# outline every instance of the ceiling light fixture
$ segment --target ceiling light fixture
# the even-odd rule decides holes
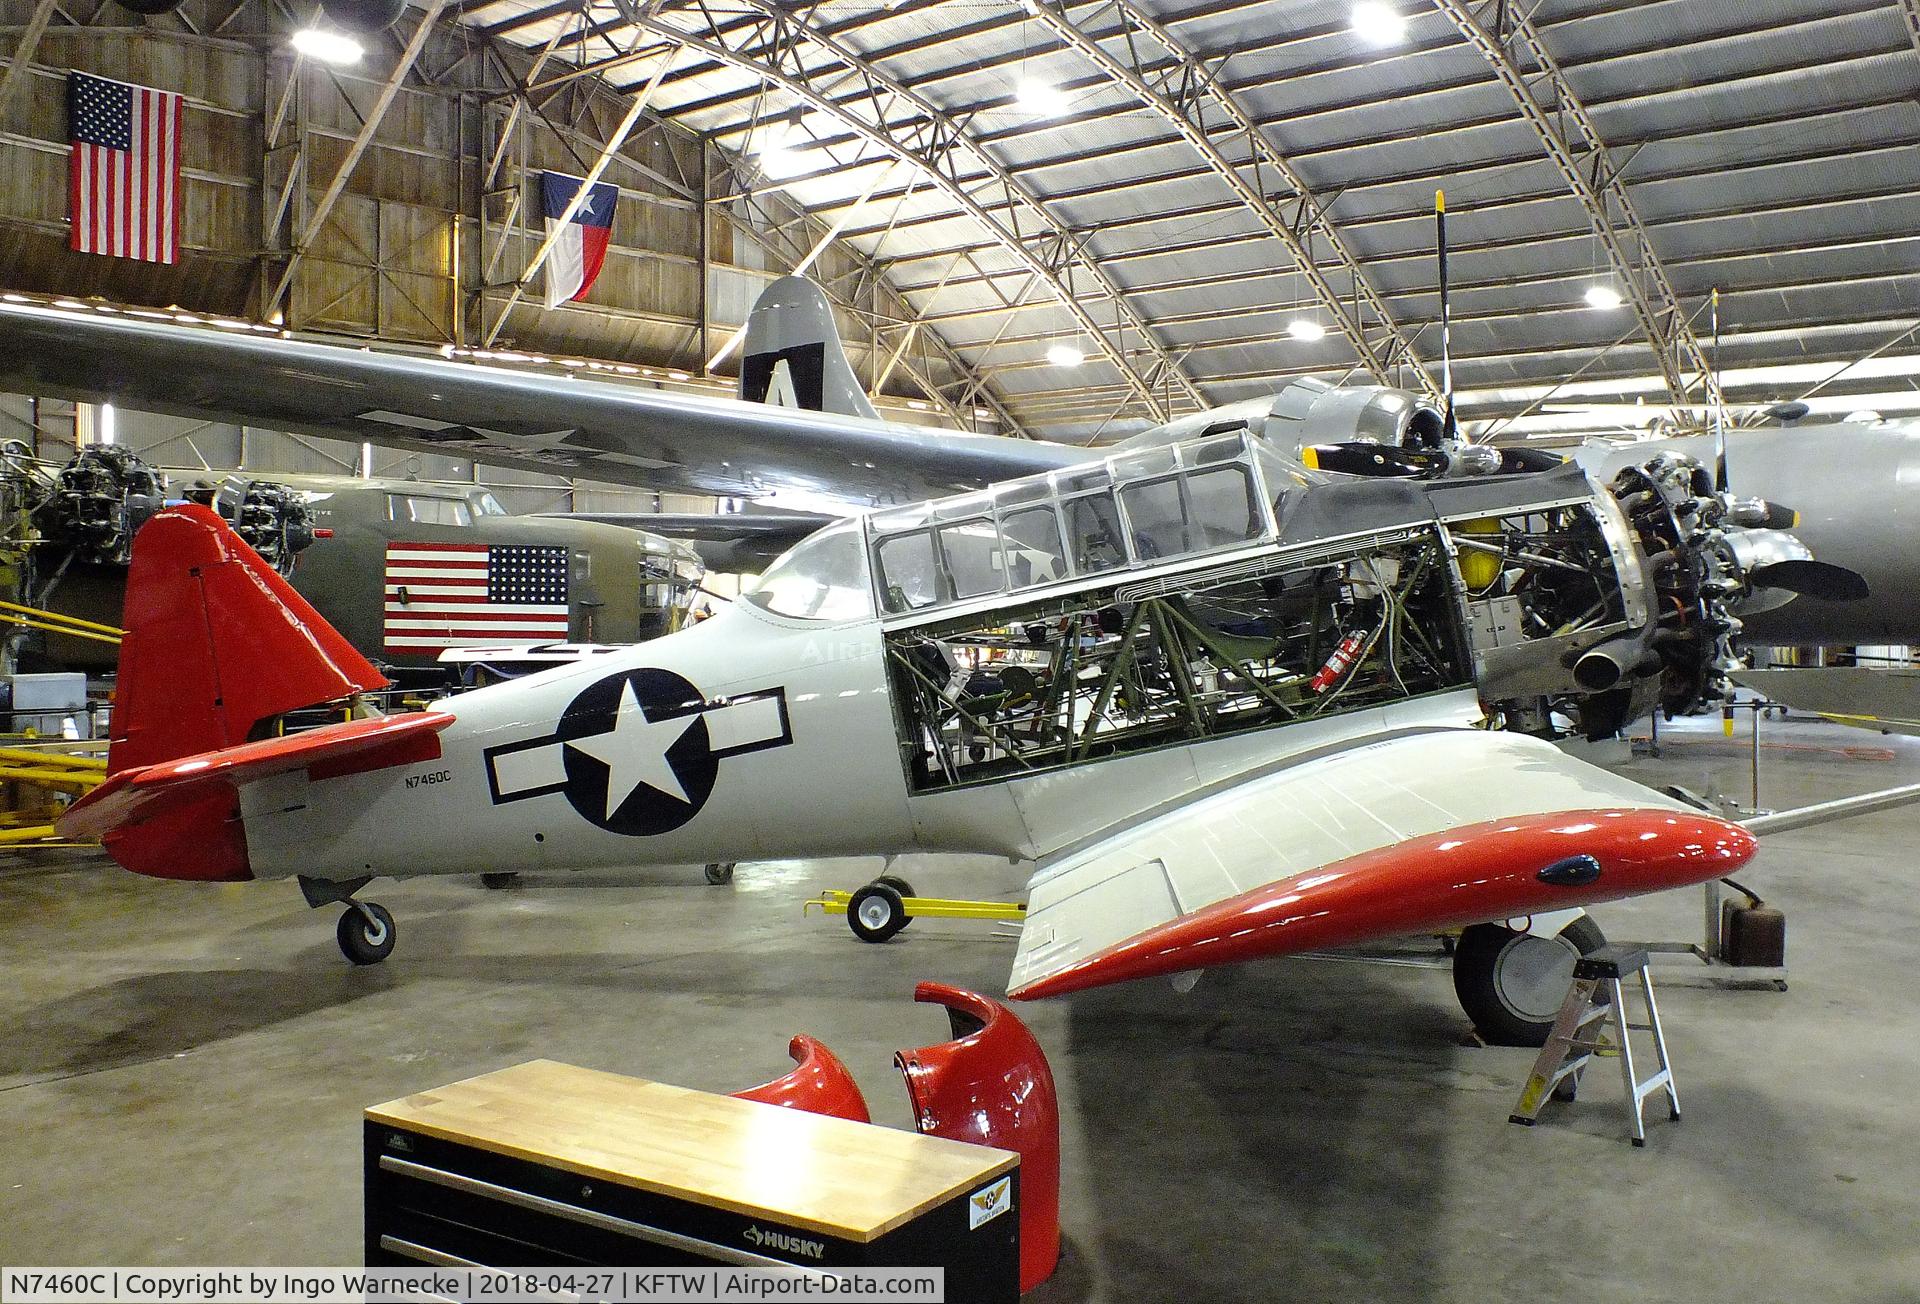
[[[1073,345],[1057,342],[1046,350],[1046,360],[1052,365],[1060,367],[1077,367],[1085,361],[1085,354],[1081,349]]]
[[[346,65],[359,63],[364,53],[362,45],[350,36],[323,28],[310,27],[297,30],[290,39],[291,46],[300,54],[329,64]]]
[[[1407,21],[1394,5],[1383,0],[1359,0],[1353,6],[1351,18],[1352,29],[1365,40],[1376,45],[1390,45],[1405,40]]]
[[[1327,333],[1326,327],[1313,319],[1301,318],[1290,322],[1286,330],[1293,339],[1304,342],[1315,342],[1324,338]]]
[[[1585,302],[1592,308],[1599,310],[1612,310],[1620,308],[1624,304],[1624,299],[1620,292],[1611,285],[1597,282],[1586,290],[1583,297]]]
[[[1050,117],[1058,116],[1066,111],[1068,104],[1067,94],[1059,87],[1045,81],[1033,78],[1023,78],[1017,86],[1015,101],[1019,107],[1037,116]]]

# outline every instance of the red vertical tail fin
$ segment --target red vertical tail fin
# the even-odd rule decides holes
[[[248,742],[258,724],[283,713],[387,686],[389,682],[209,508],[185,504],[153,516],[136,537],[127,582],[124,623],[109,759],[111,773]]]

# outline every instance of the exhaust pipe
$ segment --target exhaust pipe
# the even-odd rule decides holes
[[[1576,683],[1587,692],[1604,692],[1617,686],[1625,679],[1651,673],[1661,666],[1660,658],[1648,647],[1643,638],[1635,636],[1617,638],[1598,645],[1582,654],[1574,664],[1573,673]]]

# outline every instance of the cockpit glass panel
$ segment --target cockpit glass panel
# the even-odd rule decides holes
[[[470,500],[476,513],[481,516],[503,516],[508,514],[505,508],[491,492],[482,491],[472,496]]]
[[[1177,466],[1177,455],[1174,446],[1163,446],[1117,456],[1112,461],[1114,479],[1123,481],[1167,473]]]
[[[941,546],[952,581],[955,599],[965,599],[999,592],[1003,587],[1003,574],[998,534],[990,518],[981,517],[943,526],[939,530]]]
[[[1123,541],[1123,535],[1112,494],[1105,492],[1069,499],[1065,504],[1066,520],[1072,555],[1076,571],[1081,574],[1097,573],[1126,565],[1128,560]]]
[[[1086,468],[1065,470],[1058,473],[1056,487],[1059,493],[1068,494],[1088,490],[1109,488],[1111,477],[1106,466],[1102,464]]]
[[[1188,540],[1178,477],[1170,476],[1125,486],[1121,491],[1121,499],[1126,509],[1134,553],[1144,561],[1176,556],[1192,550]]]
[[[882,539],[876,547],[878,579],[885,609],[888,613],[900,613],[930,606],[942,600],[938,558],[931,531],[923,530]]]
[[[1062,544],[1058,520],[1051,506],[1043,505],[1005,513],[1001,519],[1001,531],[1005,541],[1006,562],[1011,587],[1020,588],[1066,579],[1065,550]]]
[[[1203,549],[1227,546],[1256,538],[1264,531],[1252,478],[1245,465],[1225,465],[1192,472],[1185,478],[1193,528],[1192,546]]]
[[[957,497],[939,502],[936,506],[936,519],[943,521],[963,520],[988,514],[991,510],[991,499],[987,494]]]
[[[1235,460],[1241,457],[1247,445],[1242,434],[1236,433],[1232,435],[1194,443],[1187,446],[1183,459],[1187,466],[1202,467]]]
[[[837,622],[868,618],[874,614],[860,526],[856,522],[820,531],[797,545],[769,568],[745,600],[773,613],[794,618]]]
[[[412,494],[394,494],[388,496],[390,519],[396,522],[466,527],[472,524],[472,510],[464,499]]]
[[[1015,481],[996,487],[993,496],[998,507],[1003,511],[1011,507],[1047,501],[1051,494],[1050,486],[1044,477],[1034,477]]]

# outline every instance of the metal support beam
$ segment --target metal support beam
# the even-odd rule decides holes
[[[56,8],[57,0],[39,0],[17,42],[4,74],[0,74],[0,116],[3,116],[15,87],[22,82],[26,70],[35,58],[39,42],[47,27]]]
[[[752,27],[732,34],[733,45],[694,34],[655,18],[640,17],[634,25],[777,87],[880,151],[912,165],[1026,270],[1037,275],[1138,396],[1152,418],[1163,421],[1172,413],[1160,386],[1177,388],[1194,406],[1206,407],[1207,399],[1087,249],[1085,233],[1069,233],[1005,167],[970,140],[965,121],[955,119],[796,14],[762,0],[750,0],[762,12]],[[1071,279],[1078,273],[1117,305],[1118,326],[1106,328],[1081,304]],[[988,211],[978,195],[994,193],[1008,209],[1005,220]],[[1134,349],[1146,352],[1154,364],[1143,373],[1130,355]],[[584,66],[582,72],[608,72],[619,60]],[[860,95],[844,99],[849,85],[858,86]]]
[[[314,207],[277,285],[263,306],[262,317],[269,320],[281,309],[300,263],[316,241],[334,205],[342,194],[361,158],[371,144],[386,113],[421,54],[447,0],[427,0],[417,27],[363,122],[362,127],[321,198]]]
[[[1716,373],[1692,328],[1594,122],[1528,16],[1505,0],[1475,5],[1466,0],[1432,0],[1468,44],[1480,52],[1540,140],[1552,162],[1588,214],[1622,282],[1675,403],[1691,403],[1684,368],[1692,368],[1704,385],[1706,402],[1718,407],[1724,400]]]
[[[1920,51],[1920,0],[1897,0],[1898,6],[1901,10],[1909,32],[1917,51]]]
[[[1212,172],[1287,250],[1325,312],[1374,380],[1390,384],[1395,363],[1409,367],[1428,390],[1438,393],[1439,385],[1411,349],[1411,341],[1395,324],[1382,297],[1300,173],[1219,81],[1217,73],[1131,0],[1110,0],[1069,20],[1062,0],[1032,0],[1031,11],[1040,24],[1126,89],[1186,141]],[[1347,285],[1340,288],[1319,264],[1315,250],[1324,250]],[[1281,211],[1283,204],[1296,210],[1291,217]]]

